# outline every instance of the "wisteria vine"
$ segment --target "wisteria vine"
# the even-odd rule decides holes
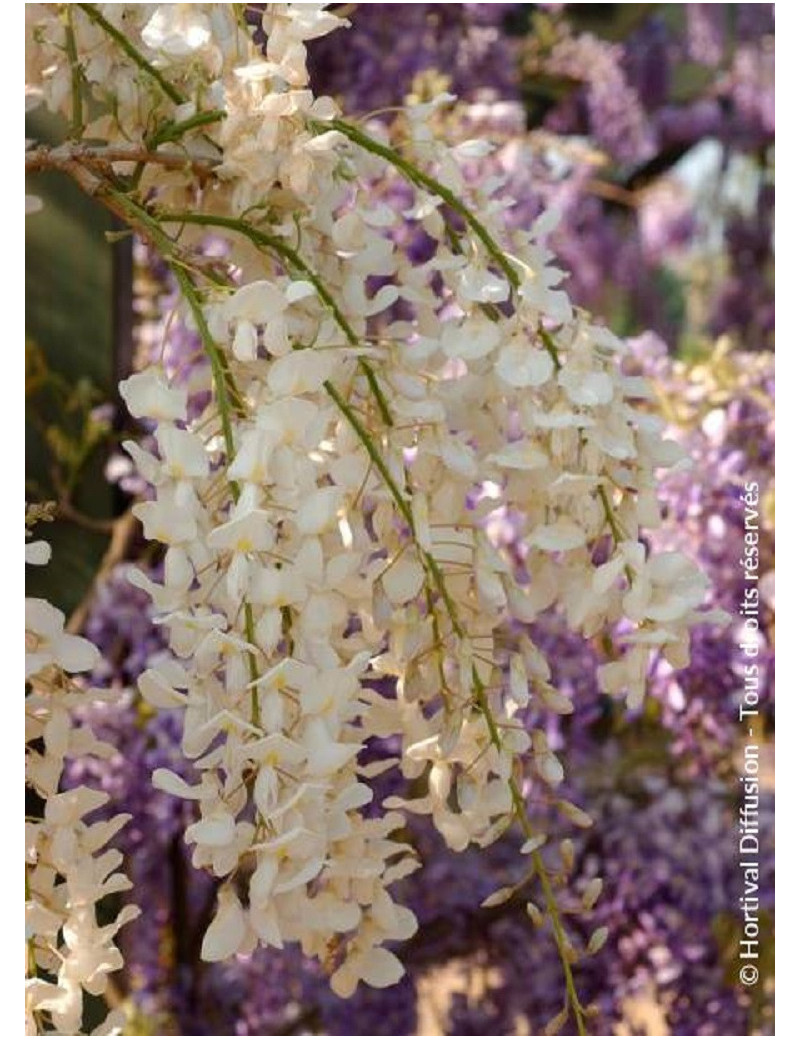
[[[121,382],[129,414],[152,428],[150,444],[124,444],[150,493],[133,508],[147,540],[163,547],[162,574],[134,573],[130,580],[149,595],[170,647],[138,679],[147,705],[181,718],[181,750],[194,772],[156,767],[153,786],[197,807],[184,832],[193,865],[212,875],[215,910],[202,937],[201,957],[212,964],[261,948],[294,944],[319,963],[339,997],[398,983],[404,967],[391,946],[414,935],[417,917],[395,899],[401,880],[420,866],[408,836],[408,817],[424,815],[453,851],[489,846],[516,824],[520,863],[483,904],[489,908],[523,897],[533,925],[548,920],[563,975],[563,1003],[547,1028],[557,1032],[569,1019],[583,1036],[591,1012],[579,995],[572,965],[598,952],[608,932],[601,926],[583,944],[567,922],[592,912],[603,882],[588,878],[577,904],[567,882],[573,858],[567,841],[557,867],[548,856],[554,814],[570,826],[591,827],[589,815],[558,791],[565,776],[546,723],[528,724],[531,705],[542,720],[573,712],[531,627],[545,611],[557,610],[583,642],[605,634],[610,656],[597,667],[599,690],[639,707],[655,655],[673,669],[687,666],[693,626],[723,619],[704,605],[709,582],[684,553],[648,546],[641,530],[659,526],[658,481],[683,455],[645,404],[652,393],[645,379],[624,369],[627,345],[571,303],[546,242],[556,220],[547,212],[528,227],[508,224],[506,184],[469,181],[462,161],[492,152],[482,139],[450,147],[433,124],[449,95],[402,107],[400,141],[345,117],[334,100],[310,91],[305,44],[344,25],[320,4],[266,4],[258,43],[239,5],[28,5],[31,97],[68,118],[70,139],[58,147],[29,143],[26,169],[62,171],[146,242],[170,269],[207,362],[201,405],[157,362]],[[57,964],[36,956],[38,938],[64,926],[41,920],[42,897],[30,898],[29,1021],[36,1032],[75,1031],[81,1024],[80,986],[94,994],[119,958],[59,974],[57,995],[39,975]],[[66,747],[60,725],[40,722],[30,733],[30,760],[50,778],[31,782],[45,805],[27,862],[46,863],[49,820],[69,802],[71,828],[101,801],[56,789],[64,754],[103,753],[102,742]],[[31,713],[45,694],[41,668],[91,668],[95,654],[82,642],[78,661],[58,650],[32,667]],[[50,613],[25,625],[36,646],[64,638]],[[515,517],[515,556],[493,535],[490,520],[499,510]],[[407,784],[375,805],[376,778],[393,769]],[[383,200],[379,188],[389,174],[405,185],[397,206]],[[85,895],[94,923],[94,902],[116,882],[114,876]],[[425,239],[422,252],[408,244],[408,223]],[[211,257],[204,245],[212,231],[225,245]]]

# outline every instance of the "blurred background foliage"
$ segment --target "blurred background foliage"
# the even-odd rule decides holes
[[[28,574],[28,592],[52,598],[68,612],[77,606],[90,586],[108,542],[116,495],[103,474],[111,433],[111,409],[101,407],[114,400],[113,379],[115,360],[113,337],[113,254],[105,235],[112,227],[108,214],[65,177],[52,173],[36,176],[35,192],[42,200],[45,212],[26,221],[26,500],[58,502],[56,519],[46,530],[54,549],[51,565]],[[63,128],[56,119],[38,112],[30,116],[29,136],[54,144],[63,137]]]

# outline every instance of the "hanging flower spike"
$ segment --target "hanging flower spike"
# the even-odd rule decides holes
[[[26,819],[26,1033],[34,1034],[83,1035],[84,992],[98,997],[106,990],[107,976],[123,967],[123,959],[114,941],[117,931],[138,914],[138,909],[128,903],[108,924],[99,924],[96,904],[106,896],[130,888],[127,877],[119,870],[122,855],[107,845],[130,818],[126,813],[90,825],[84,818],[108,802],[108,794],[83,786],[66,791],[59,791],[65,759],[91,755],[109,757],[115,749],[95,739],[88,727],[78,721],[76,710],[96,699],[98,691],[87,690],[70,677],[93,668],[100,656],[90,641],[64,632],[64,614],[42,599],[26,599],[26,775],[26,787],[43,808]],[[40,541],[26,544],[27,563],[45,564],[50,558],[50,546]],[[117,1034],[125,1017],[113,1010],[92,1035]]]

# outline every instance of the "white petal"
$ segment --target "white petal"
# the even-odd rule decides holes
[[[341,490],[335,487],[325,487],[317,490],[308,495],[300,506],[295,517],[295,522],[298,530],[301,534],[308,535],[319,534],[333,526],[342,496]]]
[[[75,673],[89,670],[97,664],[100,659],[100,654],[97,649],[89,640],[68,634],[62,634],[54,644],[57,663],[68,672]]]
[[[538,526],[528,540],[529,544],[547,551],[564,551],[574,549],[586,543],[586,533],[580,525],[566,517],[562,517],[555,524]]]
[[[234,955],[241,947],[246,935],[247,925],[245,914],[235,894],[229,891],[220,894],[218,912],[206,932],[202,944],[201,957],[204,961],[213,962],[225,960]]]
[[[249,283],[238,290],[226,303],[227,312],[232,321],[247,322],[255,324],[265,324],[282,314],[287,305],[283,292],[270,282],[262,280]]]
[[[523,660],[520,655],[513,655],[510,662],[509,677],[510,683],[509,690],[511,697],[516,704],[523,707],[529,702],[530,698],[528,683],[528,678]]]
[[[425,576],[424,569],[418,561],[406,554],[387,568],[382,577],[383,587],[390,601],[395,605],[404,605],[416,597],[422,587]]]
[[[541,449],[534,444],[526,441],[517,441],[507,445],[498,452],[489,455],[488,460],[506,468],[522,470],[533,470],[545,467],[549,463],[548,455]]]
[[[186,829],[186,841],[214,847],[222,847],[230,845],[234,841],[235,831],[235,822],[233,817],[230,813],[222,811],[214,815],[202,818]]]
[[[495,276],[486,270],[472,267],[468,267],[459,274],[458,281],[458,290],[460,295],[464,300],[488,303],[492,302],[496,303],[503,302],[508,299],[509,291],[509,284],[506,279]]]
[[[542,385],[552,376],[554,369],[553,360],[547,352],[534,347],[526,341],[513,341],[500,350],[495,366],[497,373],[504,382],[513,387],[536,387]]]
[[[153,787],[171,795],[188,800],[200,800],[207,792],[203,785],[192,786],[174,772],[165,768],[158,768],[153,773],[151,778]]]
[[[251,877],[249,890],[252,903],[257,906],[263,906],[269,901],[278,872],[278,863],[274,858],[264,857],[261,861]]]
[[[51,636],[56,635],[63,630],[65,615],[46,600],[39,598],[25,598],[25,629],[38,635]]]
[[[275,397],[286,397],[298,395],[307,392],[316,392],[322,387],[323,383],[331,375],[335,361],[329,354],[323,355],[310,350],[291,352],[272,361],[267,377],[267,384]]]
[[[186,698],[166,682],[162,675],[154,669],[147,669],[139,678],[137,684],[140,692],[146,701],[154,707],[161,709],[168,709],[185,706]]]
[[[441,340],[443,352],[449,357],[457,357],[467,360],[479,359],[492,352],[500,342],[501,334],[497,325],[488,319],[478,318],[471,318],[462,323],[450,322],[445,325]]]
[[[119,390],[131,414],[137,418],[149,418],[159,420],[181,420],[186,418],[187,394],[184,389],[169,386],[158,369],[151,367],[140,373],[136,373],[119,384]]]
[[[355,991],[359,980],[351,963],[347,961],[333,973],[330,979],[330,985],[333,992],[338,996],[344,999],[351,997]]]
[[[671,584],[681,578],[693,575],[696,571],[695,566],[690,559],[680,552],[664,552],[651,557],[648,563],[648,573],[652,580],[660,584]]]
[[[611,588],[624,569],[625,563],[624,557],[620,555],[616,555],[610,560],[596,569],[592,578],[592,590],[598,595],[603,595]]]
[[[497,890],[485,898],[480,905],[484,908],[489,908],[502,905],[510,900],[515,893],[516,889],[514,886],[506,886]]]
[[[232,345],[232,351],[237,360],[244,362],[253,361],[257,355],[257,333],[255,328],[249,321],[241,321],[237,324]]]
[[[316,295],[316,290],[311,283],[303,280],[300,280],[289,283],[286,289],[286,299],[288,303],[294,303],[306,298]]]
[[[44,565],[48,563],[51,557],[52,552],[51,547],[46,541],[39,540],[34,542],[30,542],[25,545],[25,563],[31,565]]]
[[[563,369],[559,375],[559,382],[564,388],[570,400],[577,405],[593,406],[607,404],[613,399],[614,391],[614,385],[610,376],[606,372]]]
[[[376,947],[369,951],[361,965],[361,977],[367,984],[377,988],[385,988],[398,982],[404,975],[403,965],[393,953],[381,947]]]

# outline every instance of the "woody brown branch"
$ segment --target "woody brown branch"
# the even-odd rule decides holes
[[[143,240],[161,252],[152,232],[144,221],[133,218],[129,207],[124,206],[122,201],[126,196],[113,186],[113,162],[126,161],[161,161],[162,165],[173,163],[177,156],[159,152],[121,148],[113,149],[63,145],[56,148],[39,147],[26,152],[26,174],[53,171],[62,173],[70,177],[86,195],[96,199],[125,225],[130,228]],[[188,258],[173,242],[169,252],[174,261],[201,274],[215,266],[217,261],[205,261],[202,257]],[[214,176],[215,159],[200,164],[204,178]],[[185,168],[185,157],[181,157]],[[177,161],[172,168],[177,168]]]
[[[112,172],[114,163],[155,164],[167,169],[190,172],[202,180],[213,176],[215,167],[219,165],[219,159],[194,157],[179,151],[152,151],[142,147],[73,145],[65,144],[53,148],[39,147],[32,149],[26,153],[26,173],[33,173],[45,170],[60,170],[71,173],[75,163],[85,169],[95,167],[101,171]]]

